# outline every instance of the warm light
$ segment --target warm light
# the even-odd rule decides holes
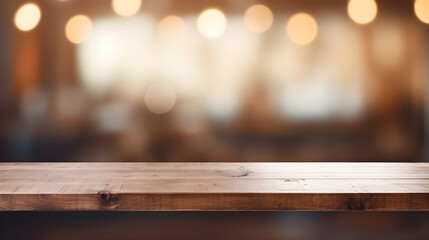
[[[176,92],[174,88],[170,85],[165,83],[155,83],[150,86],[146,91],[144,98],[146,106],[152,113],[159,114],[163,114],[168,112],[174,107],[176,100]]]
[[[306,13],[298,13],[293,15],[289,21],[287,25],[287,33],[290,40],[296,44],[301,45],[306,45],[312,42],[316,38],[318,30],[317,22],[315,20],[312,16]]]
[[[198,24],[198,29],[202,35],[203,34],[206,37],[211,38],[215,38],[221,36],[225,30],[226,26],[226,18],[222,12],[216,9],[208,9],[201,13],[198,19],[197,26]]]
[[[381,22],[375,26],[371,37],[372,43],[371,45],[374,59],[374,63],[378,64],[377,68],[385,68],[389,70],[394,70],[401,66],[405,58],[406,44],[404,29],[398,27],[399,21],[391,20],[387,22]]]
[[[267,7],[263,5],[256,5],[249,7],[245,14],[244,19],[246,27],[252,32],[259,33],[267,31],[271,26],[273,22],[273,15],[270,9]]]
[[[113,10],[119,15],[122,16],[131,16],[138,12],[141,6],[141,0],[113,0],[112,3]]]
[[[164,41],[170,41],[180,39],[181,35],[182,36],[185,29],[185,23],[180,17],[174,16],[166,16],[168,17],[163,18],[159,24],[158,26],[158,30],[157,32],[160,39]]]
[[[429,24],[429,0],[416,0],[414,6],[415,13],[418,18],[423,22],[427,24]]]
[[[32,3],[28,3],[20,7],[17,11],[15,15],[15,24],[18,29],[22,31],[29,31],[35,28],[38,24],[41,18],[41,13],[40,9],[36,4]]]
[[[85,42],[90,37],[92,29],[92,23],[90,19],[86,16],[82,15],[75,15],[77,16],[72,17],[67,23],[65,31],[66,36],[69,41],[73,43],[78,44]]]
[[[350,0],[348,4],[348,13],[351,19],[357,23],[362,24],[366,24],[372,22],[375,18],[377,14],[377,5],[375,1],[373,0]]]

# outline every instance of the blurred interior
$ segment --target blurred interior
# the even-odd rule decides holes
[[[427,161],[428,88],[426,83],[429,79],[429,0],[323,0],[142,0],[115,1],[107,0],[0,0],[0,161],[220,161]],[[0,218],[0,239],[147,239],[218,239],[429,239],[428,214],[406,213],[349,214],[344,213],[73,213],[1,213]]]
[[[204,1],[150,0],[113,3],[109,0],[63,0],[17,1],[7,0],[0,3],[0,104],[1,109],[0,154],[2,161],[337,161],[422,161],[426,159],[425,108],[425,82],[429,77],[427,1],[422,0],[422,17],[413,1],[392,0],[364,1],[354,7],[345,0],[261,1],[208,0]],[[20,15],[19,10],[29,3],[35,3],[41,17],[31,16],[31,9]]]
[[[214,240],[218,239],[227,240],[316,240],[362,240],[427,240],[429,235],[429,215],[422,212],[404,212],[400,213],[382,212],[375,213],[365,212],[336,212],[286,212],[282,213],[268,212],[180,212],[154,212],[84,212],[72,213],[44,212],[40,213],[16,212],[0,214],[0,238],[7,240],[24,240],[28,239],[35,240],[115,240],[119,239],[136,240],[146,239],[157,240]]]

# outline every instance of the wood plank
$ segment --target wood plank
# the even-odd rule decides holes
[[[419,210],[429,210],[429,163],[0,163],[0,210],[159,210],[163,211],[186,210],[353,210],[396,210],[400,211]]]

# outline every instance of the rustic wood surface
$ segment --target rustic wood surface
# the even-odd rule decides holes
[[[429,163],[0,163],[0,210],[159,210],[163,211],[190,210],[250,210],[392,210],[396,211],[429,210]]]

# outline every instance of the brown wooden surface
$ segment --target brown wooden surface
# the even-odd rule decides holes
[[[164,210],[335,210],[429,210],[429,163],[0,163],[0,210]]]

